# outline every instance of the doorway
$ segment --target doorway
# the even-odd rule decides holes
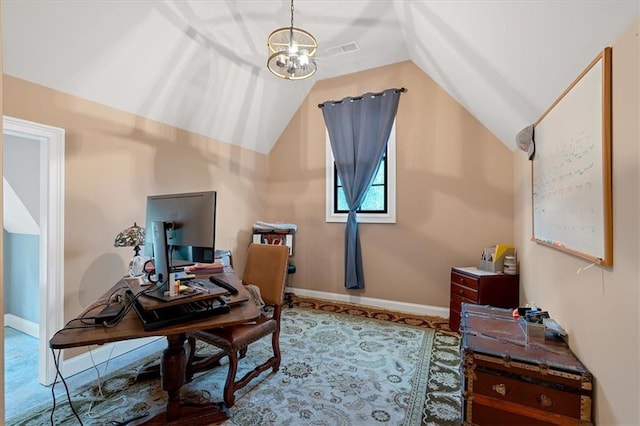
[[[40,176],[39,182],[40,198],[38,213],[40,230],[39,237],[39,268],[38,285],[40,321],[38,335],[38,379],[40,383],[47,386],[53,383],[56,373],[53,356],[48,347],[48,341],[56,331],[63,327],[64,286],[64,155],[65,133],[64,129],[54,127],[11,117],[3,116],[3,134],[39,141],[39,154]]]

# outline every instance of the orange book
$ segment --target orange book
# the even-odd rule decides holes
[[[195,273],[216,273],[223,272],[225,265],[219,262],[215,262],[213,263],[197,263],[193,265],[187,266],[184,269],[185,271]]]

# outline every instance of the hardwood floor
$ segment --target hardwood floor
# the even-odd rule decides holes
[[[38,383],[38,339],[18,331],[10,327],[4,327],[5,345],[5,418],[7,419],[20,412],[28,409],[34,400],[43,401],[50,396],[50,388],[44,387]]]
[[[5,408],[4,419],[9,420],[14,416],[35,406],[45,403],[52,403],[51,387],[44,386],[38,383],[38,339],[9,327],[4,327],[5,337]],[[130,363],[139,358],[166,348],[166,342],[163,338],[153,342],[135,350],[114,358],[107,362],[97,365],[100,377]],[[92,368],[65,379],[70,390],[77,388],[98,378],[96,370]],[[56,398],[66,398],[64,386],[60,382],[55,386]]]

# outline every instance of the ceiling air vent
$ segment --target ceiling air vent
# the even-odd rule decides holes
[[[345,44],[333,47],[326,49],[329,56],[335,56],[355,52],[359,50],[359,45],[355,42],[350,42]]]

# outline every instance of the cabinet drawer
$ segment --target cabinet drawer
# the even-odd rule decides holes
[[[474,278],[452,271],[451,274],[451,284],[457,284],[462,285],[474,289],[478,290],[478,279]]]
[[[452,294],[450,298],[450,310],[458,311],[456,312],[460,313],[461,309],[461,305],[463,302],[476,304],[476,302],[472,300],[468,299],[466,299],[458,295],[454,294]]]
[[[459,297],[468,300],[462,300],[472,303],[477,303],[478,299],[478,294],[477,290],[463,286],[452,283],[450,289],[452,302],[455,295]]]
[[[476,369],[476,378],[473,383],[473,393],[483,395],[502,401],[506,401],[547,412],[578,419],[581,417],[581,394],[573,393],[540,384],[529,381],[525,382],[511,377],[494,375],[489,372]]]

